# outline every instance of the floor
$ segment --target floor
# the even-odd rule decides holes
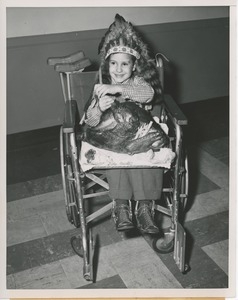
[[[228,98],[219,98],[183,105],[182,108],[189,121],[189,125],[185,130],[185,140],[188,150],[190,177],[190,186],[187,212],[184,224],[187,234],[187,257],[191,271],[185,274],[180,273],[173,259],[173,254],[161,254],[155,253],[151,246],[151,239],[147,236],[142,236],[137,232],[130,234],[118,233],[110,216],[106,216],[103,220],[96,222],[93,228],[93,234],[97,239],[97,244],[101,246],[97,252],[96,282],[91,283],[84,280],[82,274],[82,259],[75,254],[70,245],[70,238],[78,231],[68,221],[66,217],[60,172],[58,131],[60,127],[55,127],[23,133],[8,136],[7,145],[7,276],[7,289],[106,289],[169,288],[187,289],[194,288],[204,289],[211,288],[228,288],[228,270],[229,184],[228,174],[229,170],[229,102]],[[100,198],[99,204],[106,203],[108,198]]]

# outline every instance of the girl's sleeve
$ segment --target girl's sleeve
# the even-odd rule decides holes
[[[134,79],[132,84],[130,85],[126,85],[128,84],[122,85],[123,92],[122,90],[122,96],[123,98],[132,100],[138,102],[142,103],[146,103],[150,102],[153,98],[154,94],[154,91],[150,84],[148,83],[141,77],[136,76]]]
[[[98,102],[95,98],[94,98],[91,103],[86,112],[86,116],[85,123],[90,126],[93,127],[97,126],[100,121],[100,120],[102,113],[99,107]]]

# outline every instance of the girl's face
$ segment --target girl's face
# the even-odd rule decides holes
[[[122,83],[131,77],[132,73],[135,69],[135,64],[133,59],[131,55],[130,54],[122,53],[114,53],[116,54],[111,54],[109,58],[109,73],[111,77],[111,79],[117,83]]]

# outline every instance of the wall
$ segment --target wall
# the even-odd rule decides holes
[[[25,31],[25,36],[7,38],[7,133],[9,134],[57,125],[61,124],[64,110],[63,101],[59,78],[54,70],[46,64],[47,58],[53,56],[63,56],[81,49],[89,56],[96,68],[99,62],[97,52],[98,44],[106,29],[81,30],[77,31],[37,35]],[[228,75],[229,57],[229,18],[211,18],[208,19],[178,22],[141,25],[137,27],[151,47],[154,53],[159,51],[167,55],[170,60],[170,64],[166,65],[166,90],[172,94],[178,103],[185,103],[228,95],[229,89]]]
[[[70,7],[66,8],[58,7],[38,7],[7,8],[7,37],[13,37],[37,35],[78,31],[101,29],[107,28],[112,22],[115,14],[118,13],[122,15],[125,19],[130,20],[133,24],[140,25],[158,24],[209,19],[228,17],[229,11],[229,7],[215,6],[211,7],[207,6],[202,7],[118,7]]]

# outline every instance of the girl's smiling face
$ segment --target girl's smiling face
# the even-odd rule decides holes
[[[131,55],[126,53],[114,53],[116,54],[111,54],[109,58],[109,73],[110,75],[112,80],[117,83],[122,83],[131,77],[132,73],[135,69],[135,61]]]

